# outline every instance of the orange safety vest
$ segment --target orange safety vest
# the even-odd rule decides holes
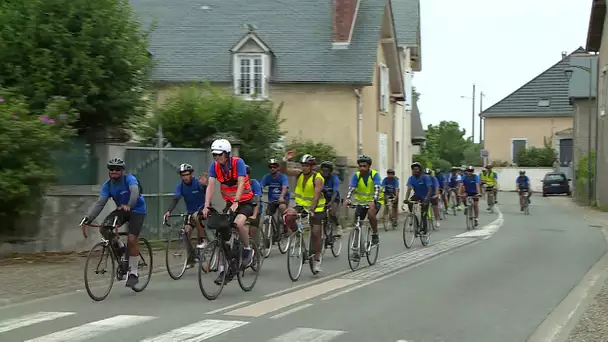
[[[220,182],[220,189],[223,199],[227,202],[233,202],[238,188],[238,182],[237,163],[240,158],[236,157],[230,157],[227,164],[229,165],[229,171],[227,175],[220,164],[214,161],[214,166],[216,175],[216,179]],[[244,187],[240,202],[250,201],[254,196],[251,187],[248,174],[247,176],[246,174]]]

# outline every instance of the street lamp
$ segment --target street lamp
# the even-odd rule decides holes
[[[593,59],[589,58],[589,67],[580,66],[576,65],[569,65],[571,67],[563,71],[568,81],[570,81],[572,77],[574,72],[573,67],[585,71],[589,75],[588,90],[588,102],[589,100],[588,109],[588,136],[587,169],[588,193],[588,197],[589,205],[591,205],[593,197],[593,184],[595,183],[597,168],[597,161],[595,164],[595,170],[592,185],[591,178],[591,140],[592,122],[591,124],[592,108],[591,104],[592,98],[592,85],[593,81],[592,68],[592,60]],[[598,119],[596,115],[595,122],[596,129],[595,136],[595,149],[597,154],[597,152]]]
[[[471,136],[473,144],[475,139],[474,135],[475,131],[474,127],[475,123],[475,84],[473,84],[472,87],[472,97],[462,96],[460,96],[461,98],[470,99],[472,100],[472,114],[471,112],[472,118],[471,116],[472,121]]]

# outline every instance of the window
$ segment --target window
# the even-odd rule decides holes
[[[548,99],[540,99],[538,103],[538,107],[549,107],[550,105],[550,100]]]
[[[518,154],[522,151],[526,149],[527,142],[527,138],[514,138],[516,139],[511,139],[512,143],[511,158],[513,163],[517,164],[518,162]]]
[[[544,181],[565,181],[566,179],[565,175],[563,174],[546,174]]]
[[[388,67],[384,65],[380,65],[380,89],[379,110],[382,112],[388,112],[389,102],[390,104],[389,89],[389,71]]]
[[[236,58],[237,63],[235,73],[235,90],[237,95],[244,95],[253,98],[259,97],[261,98],[265,97],[266,83],[265,85],[264,58],[260,55],[241,55]]]

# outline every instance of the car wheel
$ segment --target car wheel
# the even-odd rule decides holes
[[[547,197],[547,195],[544,191],[542,195],[543,197]]]
[[[571,191],[568,191],[567,194],[567,196],[571,196],[572,195]]]

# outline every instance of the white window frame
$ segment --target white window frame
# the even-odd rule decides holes
[[[600,117],[604,117],[606,114],[606,109],[608,102],[608,66],[604,66],[601,71],[600,79],[601,83],[601,90],[602,98],[600,102],[599,97],[598,95],[596,98],[598,104],[599,102],[599,106],[600,112],[599,110]]]
[[[525,147],[527,150],[528,144],[528,139],[526,138],[511,138],[510,153],[511,154],[510,163],[515,163],[514,160],[514,155],[515,157],[514,150],[514,142],[517,141],[524,141],[525,143]]]
[[[233,72],[234,94],[248,100],[263,100],[268,98],[268,82],[269,68],[270,68],[268,55],[261,53],[241,53],[239,54],[235,54],[233,58]],[[248,75],[250,83],[248,93],[242,93],[241,80],[243,79],[243,75],[241,72],[241,61],[249,59],[249,73]],[[252,86],[256,76],[255,67],[255,61],[259,60],[261,68],[260,91],[255,95],[255,86]]]
[[[389,74],[389,68],[384,64],[380,64],[380,93],[379,108],[380,112],[387,113],[389,108],[390,100]]]

